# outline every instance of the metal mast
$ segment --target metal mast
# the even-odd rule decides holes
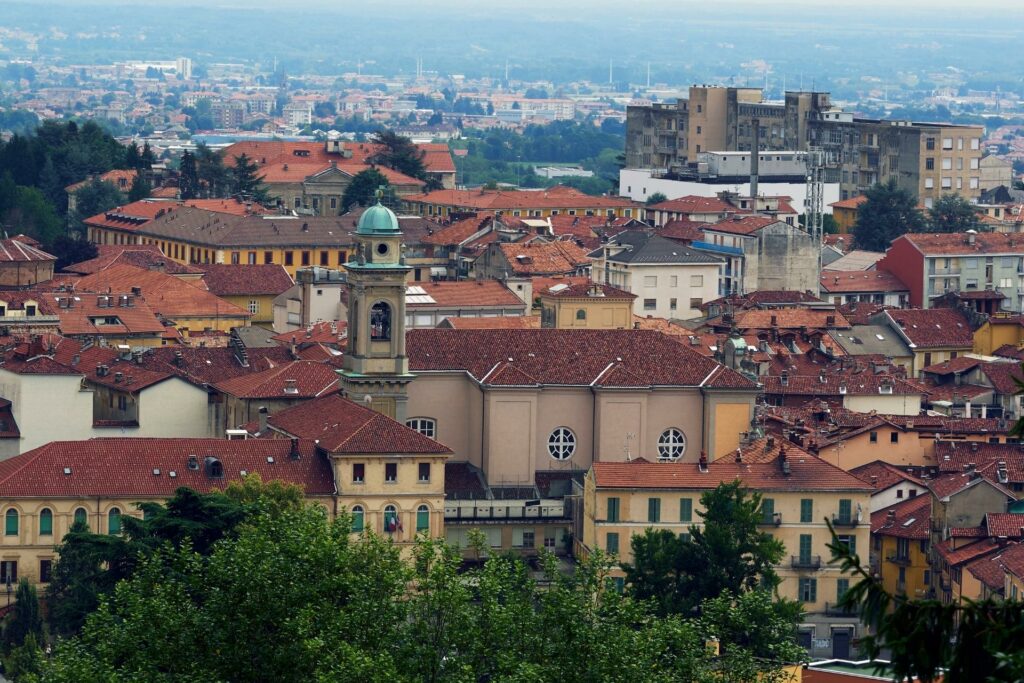
[[[821,248],[823,240],[823,199],[825,164],[825,152],[821,147],[809,146],[806,155],[806,185],[805,208],[805,227],[807,231],[813,238],[818,251],[817,280],[820,284],[821,260]]]

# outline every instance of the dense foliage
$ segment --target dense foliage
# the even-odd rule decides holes
[[[925,217],[917,207],[916,196],[898,187],[895,180],[890,180],[886,183],[874,185],[865,194],[867,200],[858,207],[857,218],[853,231],[856,248],[871,251],[885,252],[894,239],[908,232],[924,232],[927,224]]]
[[[946,194],[935,201],[932,208],[928,210],[929,231],[933,232],[950,233],[958,233],[970,230],[980,231],[984,229],[979,219],[976,207],[968,200],[957,194]]]
[[[375,194],[379,188],[387,194],[389,186],[388,180],[378,169],[370,168],[356,174],[346,187],[342,197],[342,206],[343,212],[347,212],[358,206],[369,206],[375,202]]]

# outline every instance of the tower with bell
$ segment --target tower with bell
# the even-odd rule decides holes
[[[406,419],[406,386],[414,378],[409,372],[405,344],[405,301],[406,277],[411,268],[404,263],[402,235],[396,214],[381,204],[382,191],[378,190],[376,204],[366,209],[360,217],[355,234],[356,250],[351,260],[344,265],[347,275],[348,310],[347,347],[339,374],[342,388],[349,398],[402,422]]]

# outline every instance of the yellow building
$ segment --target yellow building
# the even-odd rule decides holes
[[[537,293],[541,310],[541,326],[547,328],[572,329],[624,329],[631,326],[633,301],[637,298],[634,294],[611,286],[595,283],[582,283],[578,284],[555,284]]]
[[[666,529],[678,534],[687,534],[692,525],[700,525],[700,496],[721,483],[739,480],[745,487],[761,496],[765,530],[784,543],[787,552],[777,571],[782,580],[779,594],[803,602],[806,614],[802,629],[806,640],[834,638],[839,630],[841,643],[856,635],[856,617],[834,607],[849,586],[850,579],[828,564],[830,535],[824,519],[831,519],[840,537],[864,557],[869,550],[870,528],[867,517],[870,504],[871,487],[859,479],[789,444],[770,437],[737,448],[737,456],[710,462],[686,463],[652,462],[641,458],[626,462],[595,462],[587,474],[584,485],[582,518],[578,523],[578,550],[583,555],[597,548],[617,556],[622,563],[632,562],[631,538],[649,528]]]
[[[831,204],[833,217],[836,223],[838,234],[846,235],[851,234],[856,223],[858,207],[867,200],[867,196],[859,195],[855,197],[835,202]]]
[[[248,265],[213,264],[204,267],[205,271],[202,280],[210,292],[242,310],[248,311],[251,315],[250,324],[272,329],[274,322],[273,300],[278,296],[292,287],[294,283],[283,266],[275,264],[264,265],[260,264]]]
[[[1024,325],[1019,315],[997,313],[989,317],[974,333],[974,353],[990,356],[1001,347],[1007,345],[1017,348],[1024,346]]]
[[[639,218],[643,209],[643,205],[627,198],[589,195],[567,186],[557,186],[540,191],[498,190],[438,190],[425,194],[402,197],[404,209],[409,213],[421,216],[447,217],[480,212],[492,212],[519,217],[529,217],[538,218],[561,215]]]
[[[881,578],[886,591],[893,595],[904,595],[912,599],[928,598],[931,585],[931,568],[929,563],[930,509],[931,503],[929,495],[919,495],[874,512],[871,516],[871,531],[872,541],[871,566]]]

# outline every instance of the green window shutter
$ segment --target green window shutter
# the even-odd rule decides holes
[[[763,498],[761,508],[762,512],[762,516],[764,523],[772,523],[774,514],[774,499],[768,498]]]
[[[352,532],[362,532],[364,529],[365,514],[363,508],[357,506],[357,507],[352,510]]]
[[[817,600],[816,594],[817,580],[815,579],[809,579],[810,597],[809,602],[816,602]]]
[[[850,499],[839,499],[839,519],[844,522],[848,522],[851,518],[852,514],[852,507]]]
[[[680,522],[692,522],[692,498],[680,498]]]
[[[801,534],[799,538],[799,551],[801,560],[807,560],[811,557],[812,541],[812,536],[809,534]]]
[[[76,508],[74,515],[74,522],[77,523],[81,522],[87,524],[87,511],[83,508]]]
[[[12,536],[17,536],[19,532],[19,519],[18,512],[12,508],[6,511],[5,522],[5,535]]]
[[[813,519],[813,499],[801,499],[800,523],[811,523]]]
[[[852,534],[848,536],[848,546],[850,554],[852,555],[856,554],[856,537]]]
[[[843,578],[837,579],[837,602],[842,600],[845,594],[849,588],[849,579]]]
[[[606,549],[609,554],[618,554],[619,550],[619,534],[614,532],[608,532],[606,539]]]
[[[422,505],[417,511],[416,516],[416,532],[424,532],[429,531],[430,526],[429,521],[429,509]]]
[[[610,497],[607,501],[607,522],[618,522],[620,518],[620,499],[617,497]]]
[[[112,508],[108,514],[108,533],[111,535],[115,535],[121,533],[121,514],[119,508]]]
[[[53,515],[51,510],[47,509],[43,509],[40,513],[39,524],[40,522],[40,535],[47,536],[51,536],[53,533]]]
[[[660,522],[660,498],[655,498],[649,498],[648,513],[648,521],[654,523]]]

